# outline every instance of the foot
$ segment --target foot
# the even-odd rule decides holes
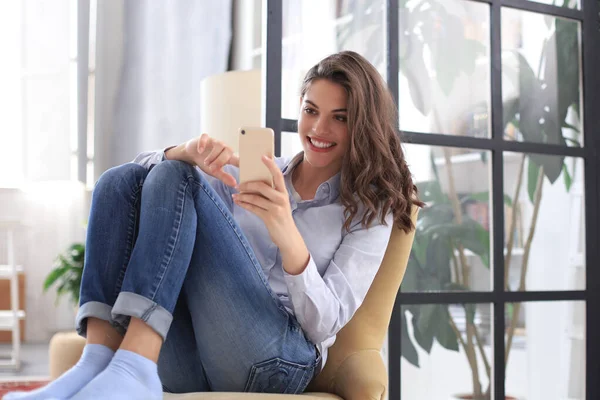
[[[58,378],[44,387],[35,390],[30,392],[12,392],[5,395],[1,400],[61,400],[68,399],[93,380],[93,378],[108,366],[115,353],[109,348],[99,344],[87,344],[84,349],[81,357],[77,364]]]
[[[163,396],[162,387],[155,362],[134,352],[119,349],[116,353],[108,367],[81,390],[72,397],[71,400],[98,400],[102,399],[121,400],[160,400]]]

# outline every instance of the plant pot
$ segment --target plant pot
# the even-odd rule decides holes
[[[473,394],[456,394],[451,397],[451,400],[473,400],[474,398]],[[505,400],[520,400],[516,397],[515,397],[507,395],[505,398]]]

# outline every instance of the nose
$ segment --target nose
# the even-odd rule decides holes
[[[313,126],[313,131],[316,135],[323,136],[329,133],[329,123],[328,119],[320,116],[319,117],[315,122]]]

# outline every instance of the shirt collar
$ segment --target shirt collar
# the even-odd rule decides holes
[[[340,191],[341,172],[338,173],[320,185],[315,196],[315,200],[327,199],[329,203],[333,203],[338,198]],[[304,152],[301,151],[284,165],[282,169],[282,173],[286,181],[290,186],[290,191],[293,187],[291,179],[293,170],[297,167],[304,157]]]

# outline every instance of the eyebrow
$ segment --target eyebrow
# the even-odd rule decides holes
[[[305,102],[310,104],[316,108],[319,109],[319,108],[315,103],[310,100],[305,99]],[[343,108],[339,109],[335,109],[331,112],[347,112],[347,110],[346,108]]]

